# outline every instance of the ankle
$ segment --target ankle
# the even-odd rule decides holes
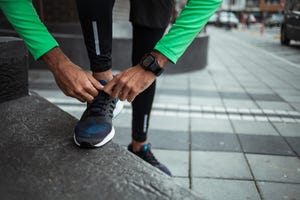
[[[137,142],[139,141],[132,140],[131,145],[132,143],[132,148],[133,152],[136,152],[140,151],[140,150],[142,146],[146,145],[146,141],[142,142]]]
[[[109,70],[102,72],[94,72],[93,75],[95,79],[100,80],[106,80],[104,81],[108,82],[113,79],[112,71],[110,68]]]

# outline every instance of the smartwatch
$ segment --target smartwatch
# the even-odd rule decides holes
[[[159,65],[157,61],[157,60],[156,56],[151,53],[147,53],[141,60],[140,64],[145,70],[150,71],[156,75],[157,76],[161,75],[163,73],[164,69],[161,67]]]

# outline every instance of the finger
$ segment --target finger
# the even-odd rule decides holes
[[[90,81],[85,89],[86,92],[92,96],[95,97],[97,96],[99,92],[98,91],[92,84]]]
[[[124,87],[119,94],[119,98],[121,101],[125,101],[131,89],[131,87]]]
[[[83,89],[77,89],[79,90],[75,91],[75,95],[80,98],[77,99],[83,100],[84,103],[86,101],[90,103],[91,102],[94,100],[94,97],[88,93],[82,88]]]
[[[85,92],[83,93],[82,93],[78,96],[82,97],[80,98],[89,103],[93,102],[94,98],[93,96]]]
[[[113,90],[116,83],[116,81],[114,77],[113,79],[106,84],[103,89],[104,92],[110,95],[111,95]]]
[[[71,94],[73,95],[67,95],[73,97],[80,101],[80,102],[84,102],[82,103],[86,102],[82,97],[76,94]]]
[[[100,84],[100,82],[94,78],[91,74],[87,73],[88,75],[87,76],[89,80],[94,87],[99,90],[103,90],[103,88],[104,86]]]
[[[126,88],[126,83],[128,82],[129,78],[129,77],[124,74],[122,75],[124,76],[120,76],[120,78],[117,77],[116,83],[113,89],[111,96],[115,98],[117,98],[120,94],[122,91],[124,87],[125,90],[124,85]]]
[[[138,94],[139,93],[136,93],[131,90],[131,91],[127,96],[127,100],[128,102],[132,102]]]

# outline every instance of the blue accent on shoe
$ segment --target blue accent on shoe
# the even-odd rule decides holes
[[[104,80],[99,80],[100,84],[104,86],[105,85],[108,83]]]
[[[143,147],[143,151],[147,151],[149,147],[147,146],[149,145],[144,145]]]

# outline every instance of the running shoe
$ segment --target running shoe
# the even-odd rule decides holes
[[[169,169],[164,165],[159,162],[155,157],[151,150],[151,144],[149,143],[141,147],[140,151],[136,152],[133,152],[133,148],[132,144],[129,144],[128,146],[128,150],[139,157],[153,166],[157,168],[166,174],[170,176],[172,176],[172,175]]]
[[[104,145],[108,142],[114,137],[115,131],[112,122],[113,117],[116,117],[121,111],[123,107],[123,102],[118,99],[113,98],[103,91],[99,91],[99,93],[92,103],[88,103],[86,109],[83,114],[81,118],[75,127],[74,140],[77,145],[81,147],[100,147]],[[103,86],[106,82],[101,80],[100,82]]]

